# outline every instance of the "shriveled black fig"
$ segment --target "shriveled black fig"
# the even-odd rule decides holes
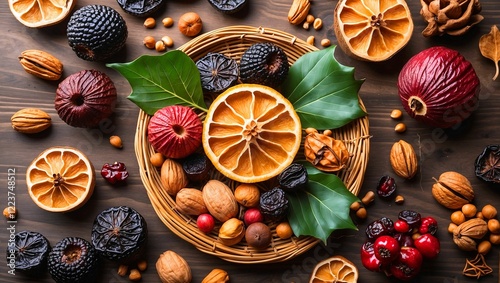
[[[207,179],[210,172],[210,170],[213,166],[212,164],[205,154],[201,153],[194,153],[183,159],[181,163],[183,169],[187,176],[190,181],[199,182]]]
[[[146,17],[151,15],[157,11],[163,6],[166,1],[164,0],[117,0],[117,2],[122,9],[127,13],[139,17]]]
[[[200,76],[203,89],[208,92],[219,93],[225,90],[231,86],[237,83],[239,71],[237,61],[220,53],[212,53],[212,51],[197,61],[196,65],[200,73]]]
[[[46,270],[48,255],[51,249],[50,243],[41,233],[30,231],[22,231],[15,234],[14,240],[13,242],[9,241],[7,245],[6,257],[7,261],[7,265],[10,269],[18,271],[31,276],[38,276]]]
[[[246,6],[247,0],[208,0],[209,3],[218,11],[227,14],[233,14],[241,10]]]
[[[295,191],[306,188],[308,183],[308,174],[306,168],[302,164],[298,163],[292,163],[280,173],[277,177],[280,186],[283,190],[288,191]]]

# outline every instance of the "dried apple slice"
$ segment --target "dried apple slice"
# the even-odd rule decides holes
[[[34,28],[40,28],[57,24],[65,19],[69,15],[75,4],[75,0],[9,0],[9,6],[12,13],[20,23],[26,26]]]
[[[340,48],[348,55],[359,60],[372,61],[383,61],[389,59],[406,45],[410,39],[413,31],[413,23],[408,5],[404,0],[340,0],[337,4],[334,13],[334,29]]]

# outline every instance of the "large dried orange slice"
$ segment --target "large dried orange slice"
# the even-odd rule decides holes
[[[42,152],[39,156],[34,159],[28,168],[26,174],[26,180],[29,193],[32,199],[40,208],[53,212],[68,212],[79,208],[84,205],[91,196],[94,190],[95,182],[95,174],[93,165],[85,155],[80,151],[71,147],[51,147]]]
[[[359,275],[357,267],[350,261],[344,257],[338,255],[326,259],[318,263],[313,271],[311,276],[310,283],[356,283],[358,279]]]
[[[76,1],[74,0],[9,0],[9,6],[12,13],[16,18],[19,21],[26,26],[35,28],[39,28],[54,25],[64,20],[70,13],[73,8]]]
[[[267,180],[277,175],[286,167],[291,164],[300,146],[302,136],[302,132],[300,120],[291,103],[277,91],[269,87],[253,84],[240,84],[226,90],[215,99],[210,106],[204,122],[202,139],[205,152],[216,168],[224,175],[234,180],[245,183],[253,183]]]
[[[348,55],[357,59],[369,61],[383,61],[390,58],[405,46],[410,40],[413,30],[413,22],[411,16],[410,10],[405,0],[340,0],[337,4],[334,13],[334,29],[340,48]]]

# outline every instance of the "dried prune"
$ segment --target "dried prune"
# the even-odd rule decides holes
[[[46,238],[41,233],[30,231],[22,231],[15,234],[14,242],[9,242],[7,246],[7,265],[12,268],[15,268],[16,270],[32,276],[38,275],[45,270],[48,256],[51,249],[50,244]]]
[[[406,221],[410,227],[417,227],[420,225],[421,221],[421,217],[420,213],[417,212],[412,210],[401,210],[398,215],[398,219],[400,219]]]
[[[109,208],[103,211],[95,218],[92,230],[91,239],[92,244],[100,255],[107,259],[125,264],[135,263],[144,256],[144,252],[146,247],[148,231],[145,219],[135,210],[126,206],[118,206]]]
[[[273,221],[277,221],[283,218],[287,215],[289,206],[288,201],[283,190],[279,187],[275,187],[269,191],[262,193],[260,197],[259,208],[263,216],[267,219]]]
[[[382,218],[375,220],[368,224],[365,230],[366,237],[370,240],[374,240],[380,236],[383,235],[390,235],[394,232],[393,224],[392,220],[386,217],[382,217]]]
[[[388,198],[394,195],[395,190],[396,192],[397,186],[395,180],[393,177],[387,175],[383,175],[379,180],[376,190],[378,195],[384,198]]]
[[[476,158],[475,163],[475,175],[480,179],[487,182],[498,184],[500,183],[500,145],[489,145],[484,148],[482,153]]]
[[[278,182],[281,188],[286,191],[294,191],[307,188],[308,179],[308,174],[306,168],[302,164],[296,163],[292,163],[280,173],[277,177]]]
[[[212,51],[197,61],[196,65],[200,73],[202,88],[206,91],[214,93],[220,93],[236,83],[238,79],[239,71],[237,61],[220,53],[212,53]]]
[[[208,0],[209,3],[218,11],[227,14],[232,14],[237,12],[241,10],[246,5],[247,1],[248,0]]]
[[[145,17],[151,15],[160,9],[166,1],[162,0],[117,0],[117,2],[122,9],[129,14],[139,17]]]
[[[198,182],[206,180],[212,167],[212,163],[209,160],[205,154],[199,153],[194,153],[183,159],[181,163],[183,169],[187,176],[190,181]]]

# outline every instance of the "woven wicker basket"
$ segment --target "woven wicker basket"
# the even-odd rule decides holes
[[[154,151],[147,138],[147,128],[150,116],[140,110],[137,126],[135,140],[135,150],[139,165],[141,177],[152,205],[160,219],[172,232],[193,245],[202,252],[216,256],[228,261],[247,264],[277,262],[285,261],[306,252],[317,244],[319,240],[313,237],[295,237],[285,240],[278,238],[273,227],[273,241],[269,248],[261,251],[257,251],[249,247],[243,242],[237,245],[229,247],[218,242],[216,230],[210,234],[205,234],[198,230],[195,219],[180,213],[175,209],[175,200],[161,189],[160,175],[157,169],[150,164],[149,160]],[[195,61],[210,52],[218,52],[239,60],[246,49],[251,45],[258,42],[272,42],[280,46],[286,53],[290,62],[295,62],[301,55],[318,49],[292,35],[278,30],[245,26],[232,26],[215,30],[201,35],[178,48],[186,53]],[[349,152],[353,154],[346,168],[338,174],[350,191],[357,195],[361,187],[368,160],[369,150],[369,138],[368,119],[366,116],[352,122],[348,125],[334,131],[335,138],[345,141]],[[361,100],[359,105],[364,106]]]

